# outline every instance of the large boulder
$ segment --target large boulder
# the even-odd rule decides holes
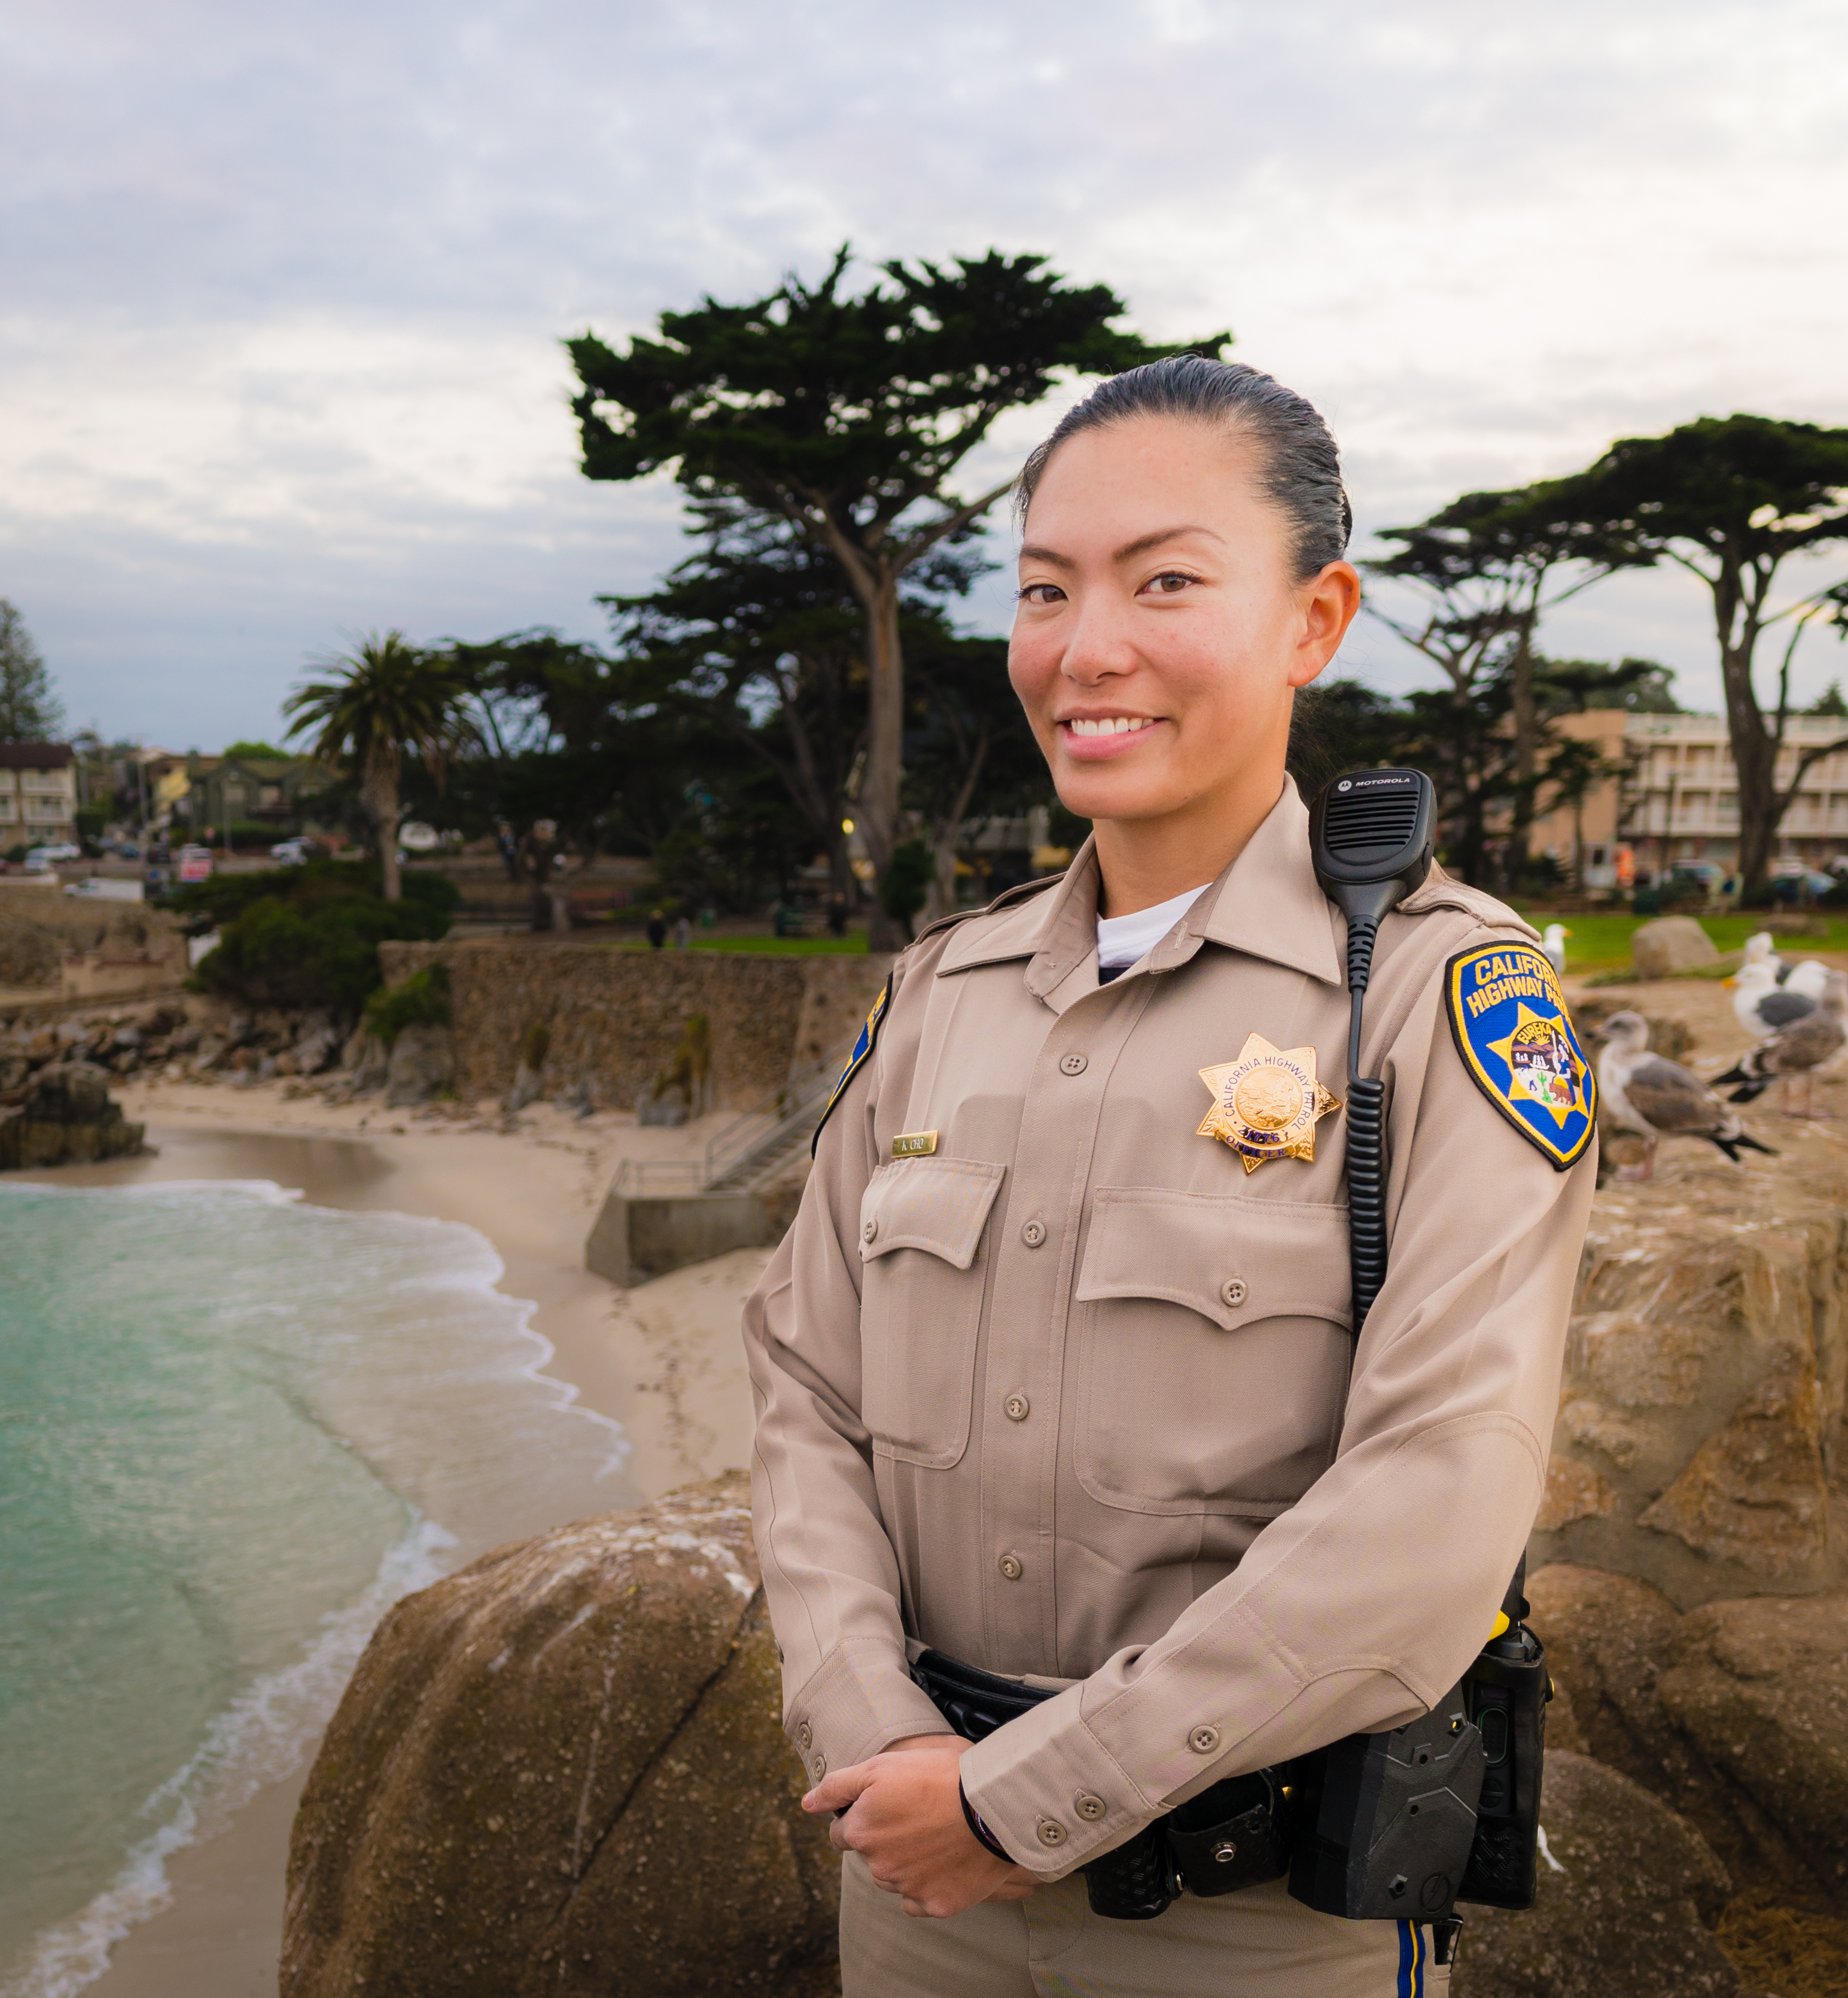
[[[1694,1828],[1628,1778],[1581,1754],[1551,1751],[1546,1758],[1541,1815],[1544,1840],[1535,1908],[1519,1913],[1466,1906],[1462,1949],[1451,1985],[1452,1998],[1735,1998],[1740,1981],[1711,1933],[1731,1890],[1726,1871]]]
[[[736,1474],[675,1493],[644,1511],[589,1519],[498,1550],[394,1608],[376,1632],[333,1720],[303,1794],[292,1840],[280,1986],[282,1998],[391,1993],[408,1998],[715,1998],[736,1992],[810,1998],[838,1989],[838,1865],[820,1821],[799,1810],[804,1778],[779,1730],[779,1668],[752,1552],[746,1481]]]
[[[13,1115],[0,1121],[0,1170],[37,1169],[85,1163],[140,1153],[143,1149],[144,1125],[126,1122],[122,1108],[109,1097],[108,1071],[85,1061],[58,1063],[41,1069],[26,1087],[22,1104]]]
[[[1718,962],[1719,952],[1698,922],[1689,917],[1670,916],[1643,924],[1633,932],[1632,941],[1632,962],[1637,977],[1644,980],[1658,979],[1712,966]]]
[[[1681,1619],[1671,1658],[1658,1680],[1657,1693],[1663,1713],[1692,1751],[1724,1775],[1742,1822],[1768,1826],[1786,1849],[1777,1855],[1783,1879],[1795,1885],[1806,1871],[1838,1909],[1848,1903],[1848,1590],[1834,1590],[1799,1600],[1763,1597],[1705,1605]]]
[[[1799,1896],[1839,1895],[1848,1882],[1848,1590],[1798,1599],[1764,1596],[1709,1604],[1682,1616],[1660,1593],[1632,1578],[1561,1564],[1539,1571],[1528,1581],[1531,1624],[1546,1644],[1549,1668],[1570,1701],[1573,1730],[1588,1753],[1652,1792],[1692,1821],[1739,1884]]]

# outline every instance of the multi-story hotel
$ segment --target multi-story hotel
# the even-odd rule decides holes
[[[1617,885],[1625,850],[1635,869],[1656,875],[1680,862],[1707,862],[1729,871],[1736,863],[1739,831],[1737,784],[1725,718],[1717,715],[1639,714],[1605,709],[1560,718],[1563,732],[1597,743],[1604,772],[1577,810],[1564,807],[1535,821],[1529,852],[1549,855],[1591,890]],[[1778,859],[1819,868],[1848,850],[1848,749],[1837,749],[1810,766],[1782,822],[1776,851]],[[1790,717],[1775,778],[1781,790],[1788,786],[1802,752],[1848,738],[1848,720],[1805,715]]]
[[[69,745],[39,742],[0,742],[0,852],[22,844],[29,847],[74,842],[77,800],[74,755]]]

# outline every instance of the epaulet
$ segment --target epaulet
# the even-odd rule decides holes
[[[1398,912],[1414,916],[1445,908],[1470,915],[1485,928],[1509,932],[1537,943],[1539,934],[1524,918],[1494,896],[1455,880],[1435,863],[1424,883],[1397,905]]]
[[[913,945],[962,923],[1010,907],[1032,896],[1059,885],[1066,877],[1064,871],[1021,883],[1005,891],[983,907],[956,911],[933,921],[913,941]]]
[[[844,1069],[830,1094],[811,1140],[811,1159],[814,1156],[822,1129],[855,1074],[873,1053],[881,1025],[890,1002],[896,973],[889,974],[872,1005]],[[928,925],[908,948],[914,949],[925,939],[973,918],[999,911],[1058,883],[1064,878],[1063,873],[1038,879],[1010,889],[981,909],[954,912]]]

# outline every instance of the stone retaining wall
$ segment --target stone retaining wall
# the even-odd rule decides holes
[[[455,1093],[464,1100],[504,1096],[512,1086],[523,1038],[532,1026],[545,1025],[551,1036],[541,1080],[546,1095],[576,1087],[587,1073],[601,1102],[628,1108],[673,1058],[689,1017],[704,1013],[710,1025],[713,1107],[744,1108],[850,1040],[886,976],[889,957],[671,950],[646,952],[568,942],[484,939],[381,945],[381,963],[389,984],[439,959],[447,966],[451,987],[455,1048]]]

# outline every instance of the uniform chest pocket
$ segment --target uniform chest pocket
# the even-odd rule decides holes
[[[862,1197],[860,1234],[864,1269],[861,1315],[863,1364],[862,1414],[879,1454],[928,1467],[946,1468],[960,1460],[969,1434],[976,1353],[986,1273],[979,1250],[984,1229],[1006,1170],[998,1163],[934,1156],[886,1163],[876,1170]]]
[[[1331,1462],[1339,1433],[1350,1356],[1351,1299],[1345,1208],[1134,1187],[1097,1189],[1074,1303],[1078,1363],[1075,1460],[1080,1483],[1100,1503],[1162,1515],[1205,1512],[1267,1519],[1289,1509]]]

